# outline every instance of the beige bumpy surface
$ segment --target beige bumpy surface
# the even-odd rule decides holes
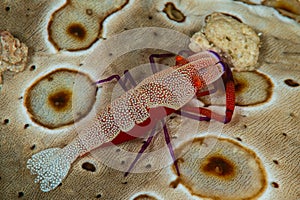
[[[27,64],[28,48],[24,43],[22,43],[9,32],[7,31],[1,31],[0,29],[0,84],[2,84],[2,73],[5,71],[20,72],[24,70]]]
[[[0,1],[0,26],[2,31],[7,31],[29,48],[26,67],[21,73],[7,72],[2,73],[3,81],[0,87],[0,199],[135,199],[295,199],[299,199],[299,154],[300,106],[299,108],[300,70],[300,25],[294,20],[284,16],[274,9],[263,5],[251,5],[237,1],[225,0],[205,1],[191,0],[117,1],[112,5],[111,0],[82,2],[78,0],[56,1],[11,1]],[[185,34],[190,38],[207,25],[207,17],[216,12],[225,14],[236,18],[259,34],[259,52],[255,71],[233,72],[236,94],[236,107],[232,121],[224,126],[220,123],[194,122],[189,119],[175,115],[166,120],[176,155],[182,155],[178,162],[183,178],[178,177],[171,164],[161,168],[154,168],[160,163],[167,160],[172,163],[168,150],[154,153],[165,146],[162,129],[158,127],[159,132],[146,152],[154,152],[153,156],[143,156],[134,169],[144,169],[147,173],[133,173],[126,177],[121,169],[127,170],[134,158],[122,152],[138,152],[145,138],[118,145],[106,155],[115,158],[116,162],[111,166],[106,165],[104,161],[96,158],[94,153],[84,155],[73,162],[66,178],[60,176],[51,184],[56,184],[63,179],[62,184],[55,189],[46,193],[40,190],[40,186],[34,182],[35,177],[26,166],[27,162],[33,155],[46,149],[63,148],[75,138],[82,124],[88,124],[88,117],[93,114],[95,105],[100,105],[98,110],[103,110],[112,98],[116,84],[114,80],[97,89],[89,83],[116,74],[122,75],[124,71],[149,62],[149,54],[167,52],[155,49],[136,50],[118,57],[109,67],[102,69],[100,64],[114,52],[105,51],[94,58],[99,65],[88,66],[81,63],[102,42],[116,34],[139,27],[162,27],[178,31]],[[216,106],[210,105],[211,99],[202,99],[193,103],[222,112],[224,108],[224,95],[217,92]],[[158,63],[174,65],[174,57],[167,59],[155,59]],[[158,35],[178,44],[180,39],[164,35]],[[220,132],[207,131],[210,125],[214,127],[223,126]],[[74,82],[81,82],[83,86],[71,91]],[[39,167],[33,169],[38,173],[44,173]],[[94,76],[100,71],[104,72],[102,77]],[[37,99],[45,100],[46,108]],[[121,42],[113,48],[121,49]],[[77,109],[72,109],[72,103],[76,104]],[[71,73],[68,79],[63,75]],[[203,158],[203,152],[210,152]],[[205,47],[213,45],[208,42]],[[150,41],[145,37],[145,43]],[[242,50],[238,49],[232,55]]]
[[[259,54],[260,40],[256,32],[249,26],[239,21],[231,16],[226,15],[219,13],[213,13],[206,18],[206,23],[203,29],[203,33],[201,31],[194,34],[191,40],[190,48],[194,51],[204,50],[209,49],[214,50],[218,52],[223,52],[230,60],[234,68],[238,71],[253,71],[258,67],[257,63]]]

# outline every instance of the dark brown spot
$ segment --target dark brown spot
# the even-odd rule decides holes
[[[206,163],[205,161],[201,167],[201,170],[205,173],[222,178],[230,178],[234,176],[235,172],[235,168],[231,161],[227,160],[227,159],[220,156],[214,156],[207,158]]]
[[[239,79],[234,79],[235,87],[235,93],[241,93],[245,91],[249,86],[249,85],[246,81]]]
[[[277,188],[279,188],[279,184],[275,182],[273,182],[271,183],[272,187]]]
[[[282,134],[285,138],[287,135],[286,133],[282,133]]]
[[[277,166],[279,163],[277,160],[273,160],[273,164],[274,162]]]
[[[124,165],[125,163],[125,161],[121,161],[121,165]]]
[[[241,141],[243,140],[239,137],[237,137],[235,138],[239,141]]]
[[[148,19],[151,20],[154,18],[152,16],[148,16]]]
[[[10,7],[6,7],[5,9],[6,11],[10,11]]]
[[[129,182],[126,181],[124,182],[120,182],[123,184],[127,184]]]
[[[116,152],[120,152],[121,150],[120,149],[116,149]]]
[[[245,128],[247,128],[247,125],[245,124],[242,126]]]
[[[36,146],[35,144],[31,146],[30,149],[33,150],[37,147]]]
[[[93,13],[92,9],[86,9],[86,14],[88,15],[92,15]]]
[[[70,107],[72,103],[71,104],[72,96],[72,91],[68,90],[62,90],[60,91],[59,91],[49,95],[48,98],[48,102],[51,107],[57,111],[64,111],[69,107]]]
[[[299,85],[299,83],[291,79],[287,79],[283,82],[286,82],[284,83],[291,87],[298,87]]]
[[[147,164],[145,167],[148,169],[151,168],[151,164]]]
[[[23,98],[23,96],[22,96],[18,98],[18,100],[22,100]]]
[[[29,124],[25,124],[24,127],[24,129],[27,129],[29,126]]]
[[[101,194],[97,194],[96,197],[97,198],[101,198],[103,196]]]
[[[18,198],[20,198],[24,196],[24,193],[23,192],[19,192],[18,194]]]
[[[33,64],[30,68],[30,71],[34,71],[36,68],[35,64],[34,66]]]
[[[165,4],[165,9],[164,7],[163,12],[165,12],[166,13],[168,18],[175,21],[180,22],[184,22],[186,17],[184,15],[180,10],[176,8],[174,4],[170,2],[169,2]]]
[[[95,172],[96,170],[96,168],[92,163],[86,162],[82,164],[82,168],[88,171]]]
[[[8,119],[4,119],[3,123],[6,124],[8,124],[10,120]]]
[[[78,23],[72,23],[74,24],[70,24],[67,28],[67,34],[68,34],[75,39],[80,40],[84,40],[86,37],[87,32],[84,26]]]

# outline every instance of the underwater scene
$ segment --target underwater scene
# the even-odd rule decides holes
[[[90,0],[39,0],[33,1],[1,0],[0,8],[0,199],[67,200],[205,200],[300,200],[300,0]]]

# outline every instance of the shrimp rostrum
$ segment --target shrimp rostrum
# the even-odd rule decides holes
[[[157,123],[162,123],[166,142],[175,165],[178,175],[180,174],[164,119],[167,114],[176,113],[195,120],[204,121],[208,121],[212,119],[225,123],[230,122],[233,114],[235,103],[234,84],[231,70],[226,63],[222,61],[218,54],[212,51],[205,51],[191,55],[186,58],[176,55],[176,65],[159,72],[158,73],[154,62],[154,57],[163,57],[170,56],[170,54],[155,54],[150,56],[151,67],[154,74],[137,84],[133,80],[127,72],[128,79],[136,86],[128,90],[122,85],[126,92],[114,100],[92,119],[88,127],[84,128],[80,134],[70,143],[63,148],[50,148],[33,155],[27,162],[27,168],[29,168],[32,174],[38,174],[34,182],[40,182],[40,189],[45,192],[52,190],[58,186],[67,175],[71,165],[77,158],[96,148],[113,144],[119,144],[123,142],[137,138],[145,134],[146,130],[140,127],[147,127],[147,131],[152,130],[147,140],[140,149],[139,153],[125,174],[127,175],[151,141],[154,135],[155,129]],[[224,115],[214,113],[207,108],[189,106],[188,104],[193,98],[207,95],[212,91],[203,91],[204,88],[221,78],[223,80],[226,92],[226,110]],[[120,78],[117,74],[106,79],[98,81],[97,84]]]

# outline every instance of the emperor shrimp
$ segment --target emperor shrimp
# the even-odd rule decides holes
[[[33,155],[27,162],[27,167],[32,174],[36,174],[35,183],[40,182],[40,188],[43,192],[47,192],[56,188],[67,175],[71,165],[77,158],[96,148],[109,145],[110,143],[117,144],[142,136],[147,130],[139,128],[145,126],[148,130],[152,130],[147,140],[140,149],[139,153],[125,174],[126,177],[134,165],[152,140],[155,130],[156,124],[161,122],[163,124],[164,136],[178,174],[180,175],[179,170],[164,120],[165,116],[174,113],[196,120],[203,121],[208,121],[214,119],[223,123],[230,122],[233,114],[235,103],[234,84],[232,74],[230,69],[226,63],[222,61],[218,54],[212,51],[205,51],[191,55],[186,58],[178,55],[176,58],[176,65],[156,73],[142,81],[134,87],[112,101],[102,112],[98,113],[74,140],[63,148],[50,148]],[[188,106],[188,103],[196,96],[198,97],[207,95],[214,91],[202,91],[207,85],[212,84],[222,77],[225,86],[226,94],[226,111],[225,115],[218,114],[206,108]],[[156,72],[155,65],[152,58],[159,57],[170,56],[169,54],[155,55],[150,56],[150,61],[153,68],[153,72]],[[118,74],[97,82],[97,84],[112,80],[114,78],[118,78]]]

